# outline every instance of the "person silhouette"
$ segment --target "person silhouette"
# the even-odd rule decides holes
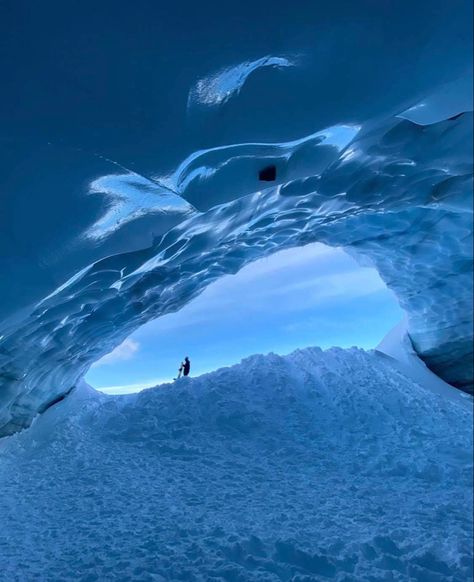
[[[190,372],[190,362],[189,357],[186,356],[179,369],[178,378],[180,378],[182,374],[184,376],[188,376]]]

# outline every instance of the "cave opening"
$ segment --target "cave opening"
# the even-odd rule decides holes
[[[393,293],[388,289],[374,268],[360,265],[342,249],[314,243],[306,246],[284,250],[246,265],[236,274],[223,277],[206,288],[204,292],[177,312],[163,316],[142,326],[114,350],[93,365],[85,378],[91,385],[109,394],[125,394],[174,380],[183,357],[190,355],[192,377],[226,366],[232,365],[253,354],[273,352],[283,354],[309,346],[319,346],[324,349],[334,346],[372,348],[402,319],[403,313]]]

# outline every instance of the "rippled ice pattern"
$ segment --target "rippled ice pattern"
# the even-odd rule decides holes
[[[149,6],[140,11],[99,9],[92,20],[86,9],[78,8],[74,18],[58,7],[53,19],[48,11],[31,6],[28,19],[14,5],[0,26],[7,53],[16,56],[5,64],[3,78],[10,79],[1,95],[2,150],[0,240],[0,434],[8,434],[28,425],[35,416],[71,390],[92,364],[146,321],[181,308],[214,280],[276,250],[318,242],[341,247],[375,267],[407,313],[412,344],[431,369],[453,385],[472,392],[472,124],[470,3],[462,1],[455,10],[443,2],[401,2],[391,6],[366,2],[359,6],[340,0],[328,6],[310,5],[303,19],[299,11],[288,13],[281,3],[243,3],[245,27],[209,1],[190,6],[184,16],[178,7]],[[277,169],[275,182],[259,182],[258,172],[271,164]]]

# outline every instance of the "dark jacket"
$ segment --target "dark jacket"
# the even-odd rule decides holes
[[[187,359],[185,359],[182,365],[183,374],[184,376],[188,376],[190,371],[190,361]]]

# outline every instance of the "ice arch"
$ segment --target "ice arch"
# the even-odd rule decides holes
[[[93,362],[146,321],[181,307],[213,280],[273,251],[317,241],[342,246],[374,265],[408,314],[410,335],[419,354],[432,369],[450,383],[472,390],[472,105],[466,81],[471,74],[471,4],[462,0],[456,10],[442,2],[401,2],[392,7],[370,2],[356,3],[340,1],[323,8],[311,2],[304,12],[288,14],[283,3],[252,2],[239,25],[213,1],[191,6],[183,21],[181,5],[162,10],[156,3],[144,3],[143,10],[130,13],[128,4],[96,7],[92,21],[85,6],[76,15],[15,3],[2,23],[5,49],[16,58],[4,63],[4,78],[10,80],[1,96],[2,150],[2,203],[0,219],[0,265],[3,279],[0,291],[0,434],[7,434],[29,424],[33,417],[68,392]],[[189,100],[196,83],[208,80],[206,107],[190,106]],[[257,172],[267,165],[276,166],[276,182],[260,183]],[[37,44],[21,43],[22,35]]]
[[[276,252],[268,257],[245,265],[237,274],[224,276],[207,287],[200,295],[177,311],[146,323],[112,351],[93,364],[85,378],[87,384],[108,394],[126,394],[171,381],[185,354],[191,357],[193,376],[234,364],[256,353],[288,353],[311,344],[322,348],[359,346],[374,348],[403,317],[393,294],[388,290],[375,269],[361,266],[342,249],[314,243],[305,246]]]

